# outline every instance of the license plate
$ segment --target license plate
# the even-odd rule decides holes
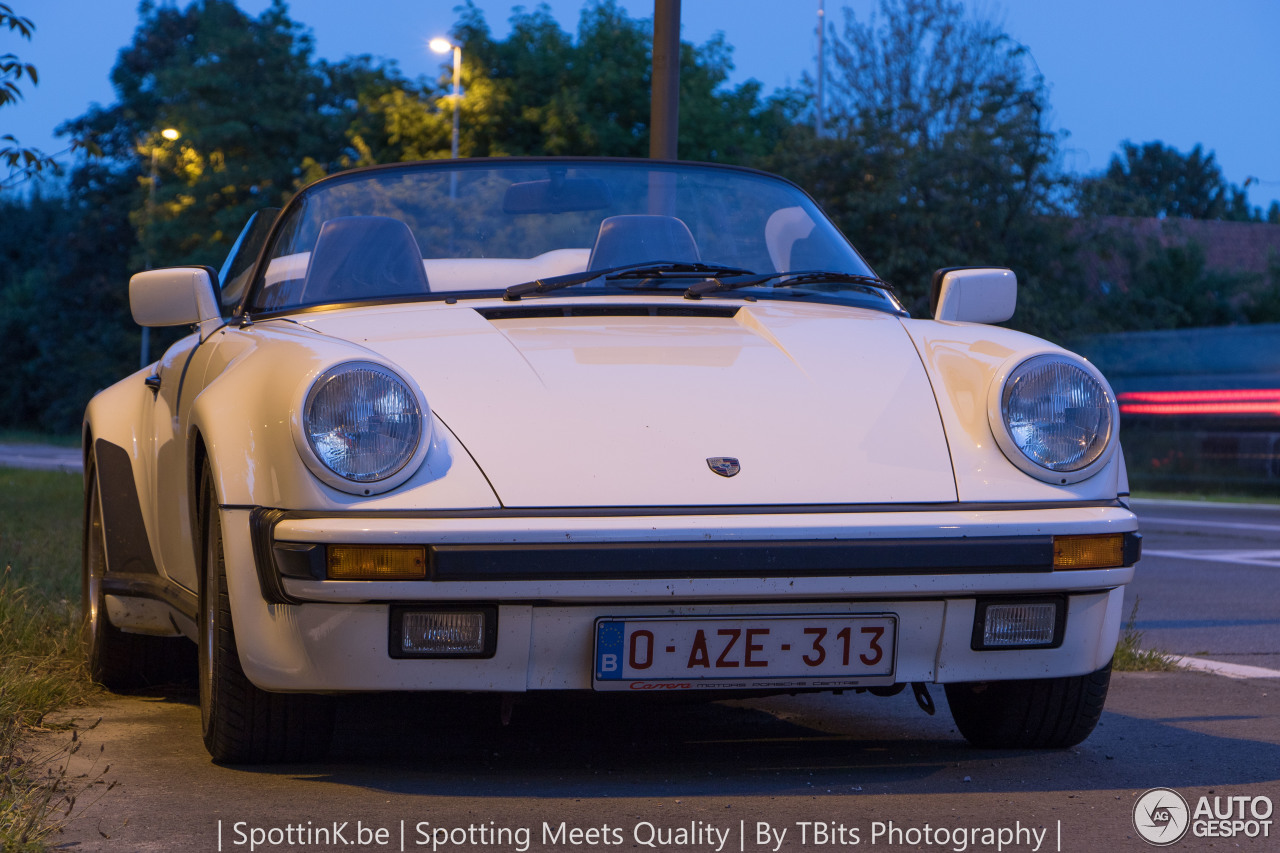
[[[593,685],[596,690],[628,690],[737,689],[876,686],[894,683],[897,617],[892,614],[848,616],[791,616],[672,618],[603,618],[596,621],[595,667]]]

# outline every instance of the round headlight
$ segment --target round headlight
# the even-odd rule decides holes
[[[1080,362],[1058,355],[1038,355],[1023,361],[1009,373],[1000,392],[999,409],[1004,435],[997,430],[998,442],[1010,460],[1029,472],[1055,482],[1074,482],[1092,475],[1109,457],[1117,424],[1117,407],[1112,392],[1102,379]],[[1042,471],[1029,468],[1018,459],[1019,455]]]
[[[368,363],[353,363],[338,366],[321,375],[313,384],[304,404],[302,431],[315,457],[330,471],[347,481],[360,484],[378,483],[394,476],[414,458],[422,438],[423,411],[417,395],[402,379],[386,368]]]

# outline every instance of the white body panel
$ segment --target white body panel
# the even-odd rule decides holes
[[[879,575],[874,577],[633,579],[584,581],[350,582],[285,580],[289,592],[312,603],[267,606],[258,594],[245,511],[226,511],[228,563],[241,568],[228,578],[244,670],[262,688],[281,691],[457,689],[511,691],[591,688],[594,620],[600,617],[892,613],[899,616],[897,681],[946,682],[1084,674],[1104,666],[1114,650],[1122,616],[1123,586],[1132,579],[1132,568],[1028,574]],[[1135,530],[1137,521],[1127,510],[1086,508],[1024,512],[875,514],[841,522],[837,517],[773,516],[753,524],[739,517],[600,519],[533,518],[502,524],[487,520],[282,521],[276,539],[293,542],[545,542],[567,537],[576,541],[635,541],[648,533],[657,541],[681,541],[713,530],[722,539],[845,535],[869,538],[938,537],[967,520],[974,522],[973,535]],[[498,654],[490,660],[393,660],[387,656],[388,609],[386,601],[489,601],[500,600]],[[969,648],[976,596],[1045,591],[1068,592],[1067,636],[1059,649],[976,653]]]
[[[734,302],[735,317],[622,316],[485,319],[468,303],[432,311],[378,310],[317,314],[303,321],[317,331],[358,341],[409,371],[422,386],[433,412],[462,437],[506,507],[940,502],[956,500],[946,441],[925,373],[896,317],[867,310]],[[707,476],[705,459],[719,455],[741,459],[742,473],[732,478]],[[670,300],[648,299],[633,304],[670,305]]]
[[[977,325],[945,324],[920,320],[906,320],[902,323],[925,363],[933,382],[935,397],[948,438],[959,500],[967,502],[1107,499],[1128,491],[1120,488],[1124,456],[1116,452],[1106,466],[1091,478],[1070,485],[1052,484],[1026,475],[1007,459],[996,442],[989,417],[988,399],[992,383],[997,380],[1001,367],[1040,353],[1067,353],[1047,342],[1015,331]]]
[[[980,323],[996,323],[1006,321],[1013,317],[1016,306],[1017,287],[1016,276],[1010,269],[973,268],[952,270],[944,274],[939,287],[939,300],[934,316],[935,320]]]
[[[87,435],[125,449],[158,573],[193,600],[198,576],[193,527],[197,454],[207,457],[222,514],[232,614],[244,671],[261,688],[281,691],[590,689],[592,625],[599,616],[894,612],[899,623],[898,681],[955,681],[1082,674],[1106,665],[1119,633],[1121,594],[1133,568],[1016,573],[982,572],[896,575],[429,582],[282,581],[298,605],[265,601],[248,524],[252,507],[329,514],[320,519],[288,518],[275,529],[275,540],[306,543],[528,543],[911,539],[1134,531],[1137,519],[1115,501],[1124,481],[1120,453],[1097,475],[1066,487],[1036,480],[1012,465],[995,444],[985,407],[992,379],[1010,359],[1056,347],[1009,330],[912,320],[843,305],[707,298],[696,305],[737,311],[733,316],[485,317],[479,311],[512,307],[495,299],[315,312],[243,326],[205,327],[161,361],[159,394],[142,386],[143,370],[95,398],[87,416]],[[373,361],[412,376],[432,409],[431,445],[420,468],[398,489],[365,498],[325,486],[304,466],[289,426],[312,378],[345,361]],[[488,660],[393,660],[387,655],[388,603],[436,600],[500,602],[497,653]],[[1055,650],[971,651],[975,596],[1045,592],[1068,596],[1067,638]],[[607,305],[670,307],[672,297],[636,296],[598,300]],[[713,474],[706,458],[737,456],[743,470],[732,479]],[[152,610],[134,609],[136,624],[160,626]],[[538,309],[583,303],[554,297],[537,300]],[[647,513],[644,508],[674,506],[686,514]],[[609,513],[572,512],[605,506]]]
[[[142,272],[131,277],[129,287],[131,312],[136,323],[145,327],[161,327],[193,324],[219,318],[220,313],[214,286],[207,271],[202,268],[170,268]]]

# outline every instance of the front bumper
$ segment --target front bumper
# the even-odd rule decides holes
[[[896,681],[946,682],[1080,675],[1107,664],[1120,628],[1123,587],[1132,579],[1137,537],[1121,568],[1052,570],[1052,535],[1136,532],[1137,518],[1120,504],[1038,507],[986,507],[957,509],[707,512],[400,513],[366,516],[222,508],[228,582],[242,665],[250,679],[263,689],[281,691],[437,690],[508,691],[591,688],[595,619],[609,617],[894,613],[898,618]],[[391,659],[387,647],[390,605],[408,602],[471,602],[497,606],[498,632],[495,655],[484,660]],[[333,581],[281,576],[273,552],[279,542],[294,548],[315,544],[428,544],[433,548],[430,581]],[[976,603],[982,597],[1062,593],[1068,603],[1063,643],[1053,649],[976,651],[971,648]]]

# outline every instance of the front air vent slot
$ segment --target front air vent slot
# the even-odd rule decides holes
[[[476,308],[477,313],[491,321],[514,319],[574,317],[688,317],[733,319],[739,310],[739,306],[655,305],[566,305],[543,306]]]

